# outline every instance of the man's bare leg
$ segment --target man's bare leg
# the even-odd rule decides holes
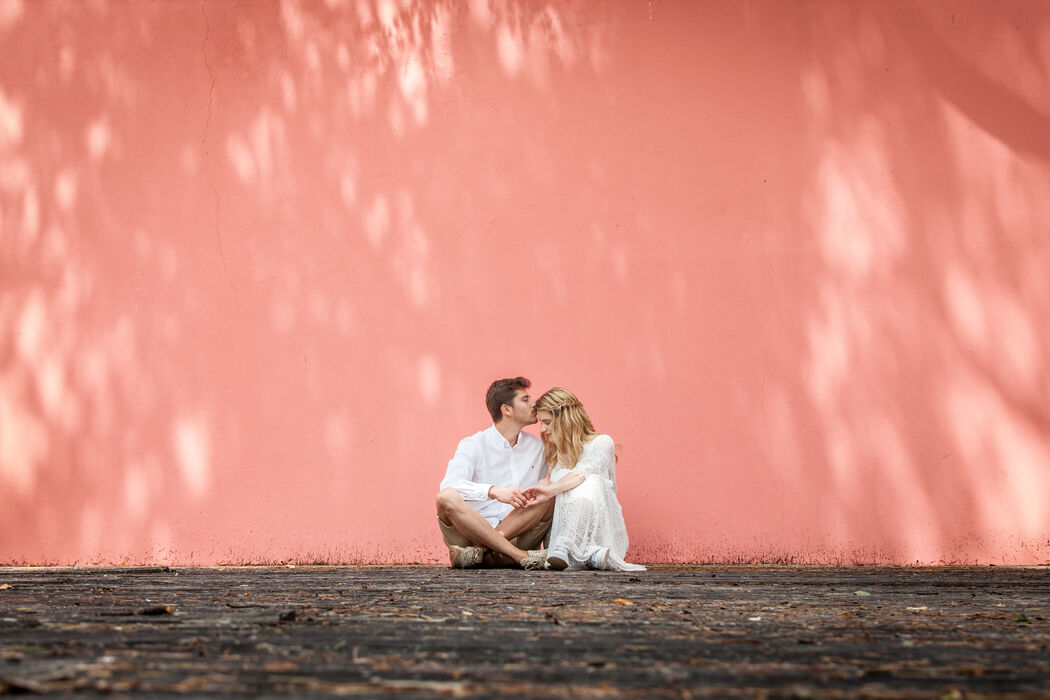
[[[496,528],[497,532],[502,534],[506,539],[510,540],[531,529],[541,521],[546,521],[552,518],[555,501],[553,498],[544,503],[512,510],[500,523]]]
[[[437,514],[440,519],[453,527],[461,534],[479,545],[502,553],[515,562],[519,562],[527,557],[528,553],[514,546],[506,537],[491,526],[486,520],[470,507],[466,503],[455,489],[447,488],[438,493],[437,500]]]

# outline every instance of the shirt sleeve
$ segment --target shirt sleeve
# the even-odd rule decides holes
[[[586,476],[597,476],[607,479],[615,486],[614,468],[615,462],[615,444],[609,436],[601,435],[594,438],[594,442],[587,454],[582,457],[573,471]]]
[[[482,501],[489,500],[488,492],[492,484],[483,483],[474,481],[479,454],[476,446],[468,439],[464,439],[459,444],[453,457],[448,464],[445,476],[440,485],[439,490],[450,487],[455,489],[465,501]]]

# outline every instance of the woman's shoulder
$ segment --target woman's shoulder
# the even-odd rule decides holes
[[[611,436],[604,434],[598,434],[589,441],[586,446],[589,447],[602,448],[615,447],[615,443]]]

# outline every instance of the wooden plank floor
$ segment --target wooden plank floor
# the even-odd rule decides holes
[[[636,574],[536,572],[407,567],[0,569],[0,693],[61,693],[156,696],[209,694],[506,697],[689,697],[1050,698],[1050,572],[1049,568],[707,567],[660,567]]]

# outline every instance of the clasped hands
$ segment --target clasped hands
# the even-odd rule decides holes
[[[514,487],[493,486],[489,492],[490,496],[501,502],[507,503],[516,508],[525,508],[545,502],[554,497],[553,486],[549,480],[545,478],[532,487],[525,489]]]

